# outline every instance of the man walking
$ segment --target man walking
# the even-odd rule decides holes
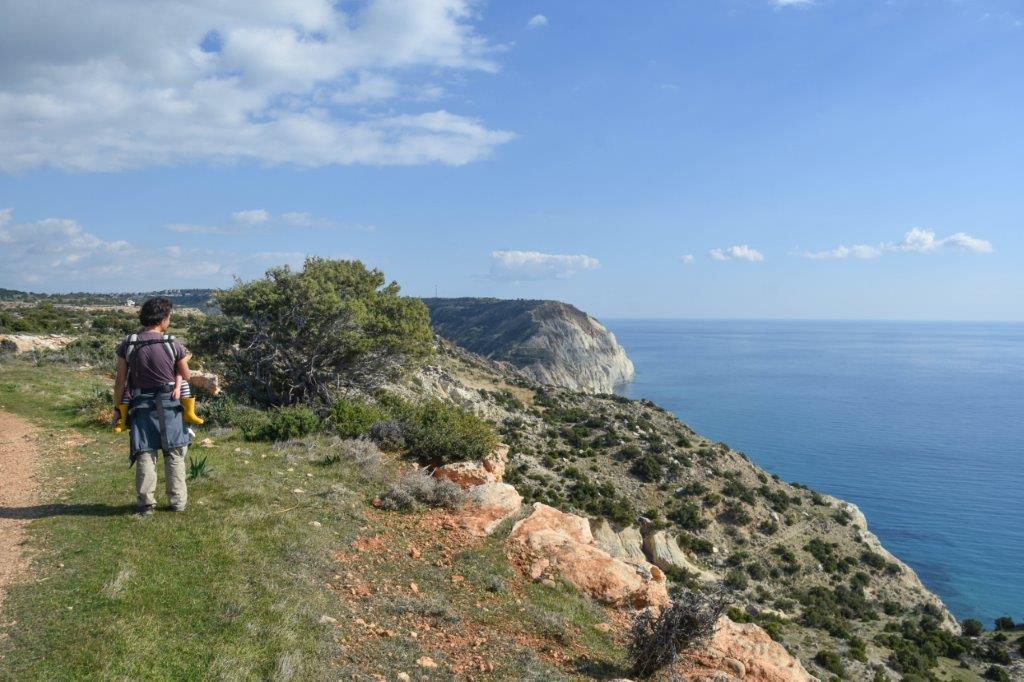
[[[169,504],[174,511],[184,511],[187,503],[186,469],[185,460],[191,437],[183,425],[178,376],[187,381],[190,377],[186,351],[182,344],[166,332],[169,327],[172,304],[168,298],[158,297],[145,301],[140,310],[139,316],[142,327],[140,331],[125,338],[117,348],[117,371],[114,389],[116,402],[121,401],[127,384],[131,398],[129,406],[130,462],[136,465],[135,481],[138,513],[144,518],[152,515],[156,503],[157,467],[158,450],[163,452],[166,490]]]

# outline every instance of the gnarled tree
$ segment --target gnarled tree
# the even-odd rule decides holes
[[[215,295],[222,314],[204,319],[191,330],[191,343],[196,350],[217,365],[233,386],[258,402],[271,405],[288,405],[303,401],[329,401],[337,388],[344,385],[365,384],[380,378],[394,378],[430,356],[434,345],[427,309],[419,299],[400,297],[397,282],[387,283],[382,272],[355,261],[308,258],[300,272],[286,266],[269,269],[263,279],[237,285]]]

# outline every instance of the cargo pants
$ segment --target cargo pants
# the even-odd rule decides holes
[[[186,461],[188,446],[172,448],[164,453],[164,467],[166,492],[170,506],[176,511],[183,511],[187,504]],[[159,450],[139,452],[135,462],[136,471],[135,478],[138,510],[152,509],[156,503],[155,493],[158,480],[156,462]]]

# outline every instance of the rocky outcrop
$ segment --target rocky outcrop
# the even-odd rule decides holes
[[[513,486],[504,483],[490,482],[468,488],[463,495],[463,505],[459,517],[459,525],[476,536],[486,536],[492,534],[502,522],[518,513],[522,506],[522,498]]]
[[[809,674],[802,664],[762,629],[754,624],[737,624],[724,615],[719,620],[712,640],[707,647],[690,655],[688,663],[681,666],[679,672],[682,679],[698,681],[731,682],[816,682],[817,678]]]
[[[211,372],[192,370],[189,382],[190,386],[195,392],[211,396],[216,396],[220,394],[221,390],[221,382],[219,376]]]
[[[703,569],[690,561],[683,549],[679,546],[675,538],[665,530],[657,530],[646,535],[643,539],[643,545],[644,553],[649,561],[663,570],[677,570],[696,575],[699,579],[710,582],[717,581],[722,577],[717,574]]]
[[[629,381],[634,375],[633,365],[611,332],[592,317],[570,305],[556,301],[459,298],[455,299],[423,299],[430,311],[432,325],[438,334],[455,344],[490,359],[507,362],[538,382],[589,392],[610,393],[616,385]]]
[[[627,526],[617,533],[605,518],[590,521],[590,529],[596,545],[614,557],[630,563],[652,564],[664,571],[678,570],[695,576],[704,581],[716,581],[721,579],[720,575],[702,568],[690,560],[673,535],[666,531],[650,529],[643,532],[636,526]]]
[[[487,483],[500,483],[503,479],[508,458],[509,446],[500,443],[487,457],[480,461],[460,461],[441,466],[434,470],[434,475],[439,478],[444,478],[450,480],[465,489]]]
[[[549,572],[558,575],[598,601],[611,606],[640,608],[665,605],[669,602],[664,574],[655,566],[638,566],[614,557],[596,545],[587,518],[565,513],[536,502],[532,513],[513,527],[509,541],[525,552],[529,575],[537,580]]]
[[[32,334],[5,334],[0,336],[0,350],[8,352],[18,353],[60,350],[75,340],[74,336],[55,334],[36,335]]]

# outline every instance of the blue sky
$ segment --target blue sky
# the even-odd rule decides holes
[[[0,286],[40,291],[149,289],[176,286],[220,286],[311,255],[360,258],[398,280],[409,294],[559,298],[601,316],[953,319],[1024,320],[1024,77],[1024,7],[1016,0],[695,0],[639,3],[473,2],[466,0],[246,0],[183,4],[164,0],[40,0],[6,6],[0,41]]]

